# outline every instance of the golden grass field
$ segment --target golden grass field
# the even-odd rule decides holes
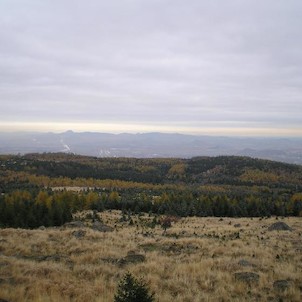
[[[150,219],[147,215],[141,217],[133,215],[134,225],[120,221],[121,213],[117,211],[99,213],[102,222],[114,228],[113,232],[99,232],[87,227],[81,229],[64,227],[41,230],[0,229],[0,298],[10,302],[39,301],[104,301],[112,301],[118,282],[125,272],[129,271],[137,278],[143,277],[155,295],[156,301],[164,302],[225,301],[302,301],[302,218],[270,218],[266,219],[252,218],[183,218],[172,224],[165,234],[158,224],[154,229],[146,227],[145,222]],[[235,272],[254,272],[259,274],[259,282],[246,282],[235,279]],[[268,231],[268,226],[277,221],[282,221],[292,227],[293,231]],[[136,261],[127,261],[127,255],[143,255]],[[286,279],[286,287],[277,287],[273,282]]]

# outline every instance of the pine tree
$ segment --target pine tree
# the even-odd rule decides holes
[[[135,278],[132,274],[128,272],[124,276],[119,282],[117,292],[114,297],[114,302],[153,302],[154,300],[154,294],[150,294],[148,288],[146,284],[143,280],[139,280]]]

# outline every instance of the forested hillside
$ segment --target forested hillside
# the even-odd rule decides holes
[[[121,209],[125,212],[129,211],[184,216],[237,216],[302,215],[302,166],[249,158],[249,157],[222,156],[218,157],[198,157],[190,159],[164,159],[106,158],[87,157],[62,153],[47,153],[19,156],[4,155],[0,157],[0,222],[1,226],[30,227],[60,225],[70,220],[74,212],[85,209],[93,209],[99,211],[106,209]]]

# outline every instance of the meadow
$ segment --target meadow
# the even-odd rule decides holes
[[[83,212],[76,217],[77,222],[58,227],[40,228],[35,230],[6,228],[0,230],[0,300],[12,302],[89,301],[112,302],[119,281],[126,272],[131,272],[135,277],[144,279],[155,294],[155,300],[160,302],[235,301],[302,301],[302,217],[239,218],[199,217],[174,218],[171,227],[164,230],[160,224],[152,224],[158,217],[150,214],[126,215],[114,210],[97,213],[97,225],[107,228],[92,228],[94,224],[92,212]],[[268,227],[277,222],[284,222],[292,229],[287,231],[277,230],[270,231]]]

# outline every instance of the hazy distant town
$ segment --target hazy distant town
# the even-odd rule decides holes
[[[302,138],[270,138],[201,136],[177,134],[153,133],[131,134],[126,133],[118,134],[87,132],[78,133],[71,131],[60,133],[24,132],[4,133],[0,133],[0,154],[19,154],[49,152],[62,152],[101,157],[126,157],[149,158],[160,157],[175,157],[188,158],[198,156],[214,156],[225,155],[248,156],[256,158],[267,159],[296,164],[302,164]]]

